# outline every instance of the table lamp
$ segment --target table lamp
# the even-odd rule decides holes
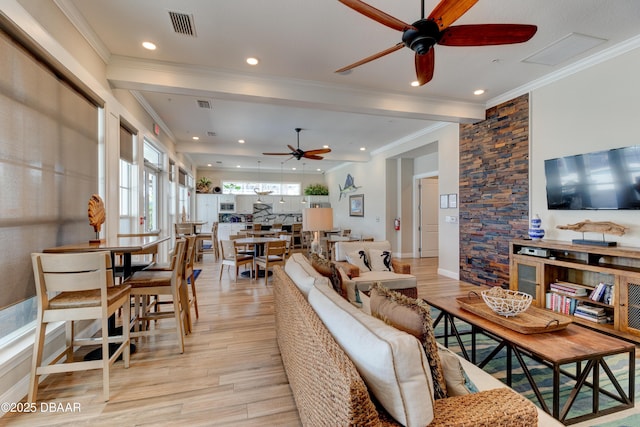
[[[311,244],[311,253],[320,253],[319,231],[330,230],[333,228],[333,208],[321,208],[317,207],[315,208],[307,208],[303,209],[303,231],[312,231],[314,234],[314,238]]]

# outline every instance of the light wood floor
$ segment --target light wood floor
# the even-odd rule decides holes
[[[184,354],[179,354],[172,335],[148,338],[138,343],[138,350],[131,358],[130,368],[125,370],[121,362],[116,362],[111,373],[111,400],[106,403],[102,401],[101,371],[90,371],[54,375],[45,379],[39,390],[38,412],[33,414],[8,414],[0,419],[0,425],[15,426],[147,426],[178,425],[201,426],[301,426],[283,367],[275,337],[272,289],[271,283],[240,278],[235,285],[232,272],[224,271],[222,281],[218,281],[220,265],[208,254],[203,262],[196,267],[203,270],[197,281],[200,317],[194,324],[194,333],[186,337]],[[436,275],[436,258],[409,261],[421,287],[448,286],[459,282]],[[80,405],[80,412],[41,412],[41,402]]]
[[[124,369],[121,362],[115,363],[111,375],[111,399],[108,403],[102,402],[102,387],[100,370],[53,375],[44,380],[39,390],[38,412],[30,414],[9,413],[0,419],[0,426],[183,426],[301,426],[284,370],[275,338],[272,289],[271,284],[242,278],[235,285],[232,274],[224,270],[222,282],[218,281],[220,265],[206,254],[204,262],[198,265],[203,271],[197,282],[201,318],[194,323],[194,333],[185,338],[185,354],[179,355],[173,336],[150,338],[140,342],[136,354],[132,355],[130,369]],[[418,277],[418,295],[456,293],[470,285],[437,275],[437,258],[403,259],[412,264],[412,273]],[[42,412],[41,402],[68,405],[80,404],[80,412]],[[611,421],[614,414],[600,419]],[[582,422],[576,427],[590,425]]]

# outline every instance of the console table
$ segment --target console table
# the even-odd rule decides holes
[[[543,410],[567,425],[630,408],[634,406],[635,380],[635,345],[631,343],[572,324],[561,330],[552,332],[533,334],[524,334],[514,331],[461,308],[455,296],[427,296],[424,301],[441,311],[434,321],[434,327],[441,321],[445,322],[444,346],[448,346],[451,336],[456,339],[465,358],[482,368],[505,347],[507,351],[506,365],[507,385],[511,386],[514,357],[525,375]],[[552,404],[550,409],[534,380],[524,356],[528,356],[550,368],[553,376]],[[604,357],[618,354],[628,354],[629,377],[627,392],[612,373]],[[590,389],[592,394],[592,412],[581,416],[566,418],[579,392]],[[497,341],[497,347],[482,361],[476,361],[476,336],[479,332]],[[566,375],[576,380],[575,386],[561,408],[560,395],[560,375]],[[461,335],[455,323],[456,318],[470,325],[472,337],[470,353],[463,343]],[[604,371],[618,393],[613,393],[600,387],[600,367]],[[600,409],[599,399],[603,394],[619,402],[617,406]],[[575,365],[575,374],[566,369],[567,365]]]

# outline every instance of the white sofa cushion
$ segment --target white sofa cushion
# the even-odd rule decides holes
[[[370,390],[387,411],[400,423],[408,427],[427,426],[433,419],[434,390],[428,362],[421,344],[415,337],[392,327],[377,319],[362,312],[328,287],[314,287],[309,294],[309,302],[334,338],[351,359]]]
[[[347,261],[346,254],[357,251],[363,248],[366,250],[375,249],[391,251],[391,244],[387,241],[375,241],[371,242],[353,241],[347,241],[343,242],[336,242],[334,246],[334,250],[332,253],[335,258],[335,261]]]
[[[311,289],[316,285],[321,286],[319,285],[329,286],[329,280],[325,277],[321,275],[313,268],[304,255],[296,253],[289,257],[286,262],[284,268],[287,274],[305,296],[307,299]]]

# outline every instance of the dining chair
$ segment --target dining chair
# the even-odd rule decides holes
[[[197,300],[196,281],[194,264],[197,247],[197,235],[185,236],[184,264],[182,276],[183,284],[181,289],[187,298],[189,309],[187,312],[187,321],[185,325],[185,331],[190,333],[192,329],[191,313],[190,308],[194,307],[196,318],[199,318],[199,314]],[[174,267],[174,261],[166,264],[157,264],[146,269],[146,271],[171,271]],[[169,304],[172,301],[159,301],[156,296],[155,303],[157,306]],[[191,295],[187,294],[190,287]],[[175,258],[171,257],[172,261]]]
[[[238,251],[240,254],[253,255],[255,251],[255,245],[251,244],[252,245],[247,244],[247,245],[238,245]],[[240,230],[237,234],[229,236],[229,240],[235,240],[243,238],[248,238],[249,236],[247,230]],[[224,260],[224,254],[223,257]]]
[[[287,258],[291,255],[292,249],[292,235],[289,233],[284,232],[280,232],[279,234],[278,232],[278,238],[284,241],[285,241],[285,258]]]
[[[203,254],[207,253],[211,253],[214,255],[214,259],[217,261],[219,257],[218,240],[217,236],[219,223],[217,222],[213,222],[210,233],[198,233],[196,236],[196,260],[200,262],[203,258]]]
[[[252,225],[253,231],[261,231],[262,229],[262,224],[258,223],[255,223]]]
[[[238,245],[232,240],[221,240],[221,251],[222,261],[220,271],[219,282],[221,280],[224,267],[226,264],[228,271],[231,266],[235,267],[235,281],[237,284],[238,273],[239,275],[239,266],[244,265],[253,264],[253,256],[249,254],[240,253]]]
[[[282,240],[275,240],[266,242],[263,255],[254,258],[254,277],[259,278],[260,265],[265,269],[265,284],[267,283],[269,270],[275,265],[284,265],[286,257],[286,241]]]
[[[174,267],[170,270],[145,270],[133,273],[124,283],[131,286],[131,295],[134,299],[134,310],[132,323],[134,330],[131,334],[131,338],[136,338],[158,334],[171,333],[175,334],[180,353],[184,353],[184,340],[185,326],[188,322],[187,313],[189,309],[188,298],[184,284],[184,267],[186,244],[186,239],[176,239],[171,265]],[[145,302],[152,296],[159,297],[170,297],[173,311],[150,311],[151,306]],[[149,321],[174,318],[174,328],[163,328],[157,325],[151,326]],[[147,326],[141,329],[140,325]]]
[[[95,369],[103,369],[103,396],[105,401],[109,401],[109,377],[110,367],[122,354],[125,368],[129,368],[130,350],[129,328],[125,327],[121,335],[108,337],[108,318],[122,308],[122,319],[128,319],[130,315],[130,287],[126,285],[115,286],[110,252],[106,251],[65,254],[35,253],[31,255],[36,287],[37,309],[37,323],[28,395],[28,403],[36,402],[40,375]],[[42,363],[46,329],[48,324],[61,321],[65,322],[66,334],[66,347],[48,363]],[[99,338],[76,338],[74,321],[100,319],[101,329]],[[101,360],[74,361],[73,353],[74,347],[84,345],[101,344]],[[109,343],[117,344],[110,356]],[[66,356],[65,363],[56,363]]]
[[[292,234],[292,240],[294,249],[295,248],[303,248],[302,233],[302,224],[300,223],[294,223],[291,230]]]
[[[192,224],[184,223],[175,223],[174,225],[175,237],[177,238],[193,234],[193,228]]]
[[[157,245],[148,249],[130,253],[132,257],[137,257],[131,263],[131,271],[138,271],[149,267],[157,263],[158,253],[158,247]],[[116,277],[123,281],[124,275],[123,258],[124,254],[120,253],[114,253],[115,257],[115,264],[114,268]],[[157,232],[151,232],[149,233],[118,233],[116,237],[134,237],[157,236],[161,233]]]

